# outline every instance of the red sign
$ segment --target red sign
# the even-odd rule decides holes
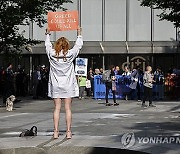
[[[79,24],[78,19],[78,11],[64,11],[62,12],[48,12],[48,26],[51,32],[52,31],[64,31],[73,30],[77,30]]]

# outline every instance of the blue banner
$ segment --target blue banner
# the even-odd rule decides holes
[[[116,98],[122,99],[124,96],[124,95],[129,93],[130,91],[130,90],[129,86],[131,82],[130,77],[126,76],[122,76],[118,75],[116,77]],[[94,98],[96,99],[100,99],[105,98],[106,90],[105,84],[103,83],[102,79],[102,75],[95,75],[94,78]],[[112,98],[112,93],[110,90],[109,97],[110,98]]]
[[[121,99],[125,98],[126,95],[129,95],[131,88],[130,90],[129,86],[131,83],[131,81],[130,76],[126,76],[116,75],[116,98]],[[106,94],[106,89],[105,85],[102,80],[102,75],[95,75],[94,78],[94,98],[97,99],[104,99]],[[154,84],[153,87],[153,95],[154,99],[163,99],[164,97],[164,85],[160,85]],[[140,76],[139,78],[138,85],[140,90],[141,100],[143,96],[144,87],[143,86],[143,76]],[[136,98],[137,96],[137,88],[135,94],[133,94],[133,98]],[[111,98],[113,97],[111,90],[108,97]]]

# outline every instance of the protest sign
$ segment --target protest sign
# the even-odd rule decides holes
[[[48,26],[51,32],[52,31],[64,31],[73,30],[77,30],[79,24],[78,23],[78,11],[64,11],[62,12],[48,12]]]
[[[87,76],[87,71],[88,59],[86,58],[76,58],[75,69],[75,71],[76,75],[81,76]]]

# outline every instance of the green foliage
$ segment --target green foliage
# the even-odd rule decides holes
[[[72,1],[70,0],[1,0],[0,3],[0,52],[7,53],[14,53],[21,52],[23,46],[24,47],[28,45],[26,44],[30,44],[33,45],[39,43],[39,41],[26,39],[23,35],[23,32],[20,33],[19,30],[18,25],[29,25],[32,21],[37,23],[38,27],[43,27],[43,24],[47,22],[44,16],[45,15],[46,15],[48,11],[55,11],[58,9],[66,10],[63,6],[62,7],[63,3],[72,3]]]
[[[163,11],[157,16],[161,19],[159,20],[165,20],[169,21],[173,23],[175,27],[180,27],[180,0],[138,0],[141,2],[141,6],[151,7],[152,8],[156,9],[160,9]]]

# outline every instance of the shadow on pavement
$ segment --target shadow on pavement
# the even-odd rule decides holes
[[[126,154],[147,154],[149,153],[135,151],[123,149],[110,148],[100,147],[79,147],[74,146],[72,147],[68,146],[64,147],[66,146],[62,147],[53,147],[49,149],[50,148],[45,148],[29,147],[25,148],[9,149],[0,149],[0,154],[34,154],[121,154],[119,153]]]

